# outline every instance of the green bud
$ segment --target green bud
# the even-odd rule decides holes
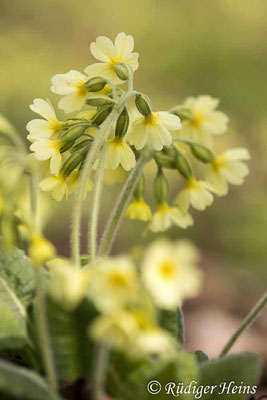
[[[94,116],[91,121],[92,124],[98,126],[102,124],[111,112],[112,111],[112,107],[102,107],[104,108],[100,108],[99,110]]]
[[[157,152],[154,157],[157,163],[158,164],[162,167],[172,169],[176,169],[176,163],[174,158],[167,156],[169,155],[162,154],[162,152]]]
[[[151,114],[152,112],[152,108],[151,103],[148,97],[147,96],[140,93],[141,94],[137,94],[135,98],[135,103],[138,110],[142,115],[147,116]]]
[[[70,149],[74,144],[76,140],[75,138],[75,140],[66,142],[61,148],[60,151],[60,153],[63,153]]]
[[[86,150],[87,150],[87,148],[91,145],[92,141],[92,139],[86,139],[77,144],[73,147],[73,151]]]
[[[181,174],[185,179],[188,179],[191,175],[192,177],[192,170],[191,166],[188,161],[181,153],[177,151],[176,162],[175,160],[176,167]]]
[[[120,62],[121,63],[117,63],[114,68],[117,75],[121,80],[125,81],[129,79],[129,72],[128,68],[125,64]]]
[[[115,135],[120,138],[124,137],[128,129],[129,125],[129,116],[126,106],[121,113],[117,120],[115,131]]]
[[[91,106],[101,107],[104,106],[112,105],[114,102],[110,97],[106,96],[97,96],[93,97],[89,97],[86,101],[86,105],[87,104]]]
[[[193,154],[195,158],[204,163],[211,163],[214,157],[213,153],[207,148],[204,146],[196,144],[190,146],[192,154]]]
[[[134,192],[134,197],[137,199],[142,198],[144,193],[145,187],[145,178],[143,173],[138,183]]]
[[[88,90],[88,91],[93,92],[97,92],[102,90],[105,86],[107,82],[106,81],[106,80],[101,77],[95,77],[88,80],[85,85]]]
[[[159,169],[153,184],[154,193],[156,197],[158,203],[161,203],[166,201],[168,197],[169,193],[169,185],[168,181],[163,173],[161,169]]]
[[[191,110],[186,108],[183,106],[177,106],[170,111],[170,112],[175,115],[179,117],[181,120],[182,121],[187,120],[191,120],[193,119],[193,115]]]
[[[71,127],[66,131],[64,133],[61,137],[61,140],[64,142],[74,141],[82,135],[88,127],[88,125],[80,125],[78,124]]]
[[[80,152],[74,152],[63,164],[61,170],[65,176],[69,175],[81,162],[83,159],[82,153]]]

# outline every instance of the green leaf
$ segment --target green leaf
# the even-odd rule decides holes
[[[229,393],[224,392],[219,394],[223,388],[222,386],[224,381],[228,386],[230,382],[235,381],[231,385],[232,390],[235,385],[242,386],[242,390],[249,386],[251,391],[253,386],[257,384],[260,376],[261,364],[259,357],[256,355],[248,353],[242,353],[240,354],[227,356],[217,360],[200,363],[200,381],[201,385],[206,386],[217,385],[213,393],[206,394],[202,398],[202,400],[206,400],[210,399],[215,400],[240,400],[249,398],[253,393]]]
[[[181,308],[176,309],[178,310],[173,311],[165,310],[161,310],[160,315],[160,325],[171,333],[177,338],[181,346],[184,347],[184,340],[185,342],[184,333],[184,322],[183,313]]]
[[[25,400],[60,400],[60,398],[52,393],[49,388],[44,379],[40,376],[34,372],[30,371],[25,368],[17,366],[7,361],[0,360],[0,394],[4,394],[9,395],[13,398]]]
[[[200,350],[196,350],[194,353],[194,354],[196,358],[199,363],[206,361],[210,360],[209,359],[209,356],[208,358],[207,354]]]
[[[9,287],[7,283],[4,279],[0,277],[0,313],[1,317],[0,332],[0,348],[13,348],[19,347],[24,345],[27,339],[26,318],[26,311],[23,304],[19,299],[14,291]]]

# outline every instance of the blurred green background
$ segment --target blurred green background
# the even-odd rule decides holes
[[[194,240],[203,253],[202,266],[207,272],[203,294],[200,299],[187,305],[188,309],[207,306],[225,310],[227,316],[244,315],[266,286],[267,212],[266,202],[267,194],[266,174],[267,170],[267,119],[266,115],[267,95],[266,85],[267,57],[266,39],[267,35],[267,0],[164,0],[104,1],[94,0],[26,0],[0,0],[1,13],[0,18],[0,111],[13,122],[22,135],[26,136],[25,124],[34,117],[28,106],[35,97],[50,97],[53,102],[59,99],[49,92],[51,76],[73,69],[82,70],[93,61],[88,46],[99,34],[114,38],[121,30],[135,37],[135,48],[140,54],[140,67],[135,76],[135,87],[146,93],[152,98],[155,109],[167,109],[183,100],[188,95],[208,94],[221,99],[221,109],[231,117],[229,134],[220,140],[220,147],[235,145],[248,147],[251,154],[250,169],[251,173],[242,187],[232,187],[228,197],[219,199],[204,213],[194,212],[195,226],[185,231],[173,230],[168,234],[173,238],[185,236]],[[153,240],[153,235],[142,236],[143,226],[137,222],[125,221],[115,247],[116,251],[128,249],[130,244],[137,245]],[[48,230],[48,235],[55,240],[61,253],[67,254],[68,238],[69,207],[63,210],[54,204],[58,219]],[[105,204],[104,217],[108,214],[109,204]],[[264,325],[261,321],[257,328],[260,332]],[[112,191],[109,203],[115,196]],[[100,222],[103,228],[104,218]]]

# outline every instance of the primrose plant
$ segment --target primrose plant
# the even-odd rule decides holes
[[[147,95],[134,89],[133,78],[139,65],[133,37],[122,32],[117,35],[114,43],[106,37],[100,36],[91,45],[91,54],[99,61],[85,68],[84,73],[74,70],[53,76],[51,91],[61,97],[57,106],[68,116],[59,119],[50,101],[37,98],[29,108],[43,118],[32,119],[27,125],[30,155],[22,139],[4,117],[0,118],[1,143],[0,196],[1,229],[0,278],[0,306],[2,323],[0,329],[0,392],[6,398],[37,399],[147,399],[151,397],[150,381],[158,381],[162,389],[170,382],[189,384],[192,380],[196,391],[199,385],[218,384],[218,391],[213,393],[214,400],[219,398],[219,382],[236,380],[252,386],[259,379],[260,363],[257,356],[250,354],[226,355],[246,327],[255,319],[266,304],[266,294],[260,300],[228,342],[216,360],[209,360],[204,351],[188,352],[184,349],[183,300],[198,295],[202,282],[202,273],[198,266],[199,255],[195,247],[187,240],[171,242],[163,238],[156,240],[145,249],[129,255],[108,256],[123,217],[143,221],[151,232],[163,232],[172,226],[185,229],[193,224],[191,207],[201,211],[212,204],[214,197],[227,195],[229,184],[240,185],[249,171],[244,161],[250,158],[245,148],[233,148],[217,154],[214,148],[214,139],[227,131],[228,117],[217,109],[219,101],[207,95],[191,97],[167,111],[154,111],[151,101]],[[50,211],[48,196],[43,192],[49,192],[53,200],[60,202],[73,195],[73,215],[71,227],[71,259],[57,258],[55,247],[42,233],[42,222]],[[102,187],[121,183],[121,189],[107,222],[101,240],[97,239]],[[90,205],[87,255],[81,254],[81,226],[84,205]],[[146,176],[152,172],[145,168],[149,163],[157,167],[153,182],[154,212],[146,197]],[[166,170],[173,170],[181,187],[172,203]],[[190,391],[179,396],[194,399],[194,393]],[[238,396],[245,399],[250,393],[244,389]],[[166,394],[163,389],[157,397],[163,399]],[[23,256],[26,248],[29,256]]]

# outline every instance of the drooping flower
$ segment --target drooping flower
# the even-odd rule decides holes
[[[59,121],[57,118],[53,107],[48,99],[46,101],[42,99],[36,98],[30,106],[31,110],[36,113],[41,115],[45,119],[36,119],[32,120],[27,124],[26,129],[30,132],[27,138],[29,141],[33,142],[40,139],[49,139],[62,128],[63,122]]]
[[[57,74],[51,78],[51,84],[52,82],[51,90],[53,93],[65,96],[58,102],[58,107],[66,113],[71,113],[71,112],[80,110],[84,106],[88,91],[85,85],[88,79],[86,75],[74,70],[70,70],[70,71],[64,74]]]
[[[200,290],[202,274],[196,267],[198,258],[198,254],[194,246],[190,243],[186,241],[180,241],[172,243],[162,239],[151,244],[146,251],[141,269],[142,277],[144,284],[151,295],[154,301],[160,308],[167,309],[175,309],[180,305],[184,299],[196,296]]]
[[[213,201],[213,196],[211,192],[213,188],[211,184],[205,181],[200,181],[196,180],[192,175],[187,181],[186,187],[178,194],[175,200],[175,204],[177,204],[182,210],[186,212],[191,204],[195,209],[200,210],[204,210],[206,207],[211,205]]]
[[[30,150],[34,152],[34,155],[37,160],[41,161],[50,160],[50,170],[51,174],[57,175],[59,173],[61,165],[62,165],[62,156],[60,152],[61,146],[62,148],[62,143],[60,139],[54,140],[44,139],[40,139],[33,142],[30,147]]]
[[[216,156],[212,161],[209,173],[208,173],[206,178],[208,182],[212,185],[217,195],[222,196],[228,194],[228,183],[235,185],[239,185],[243,184],[245,176],[247,176],[249,172],[247,165],[242,162],[242,161],[251,159],[248,150],[244,148],[234,148],[228,150],[221,154]]]
[[[104,179],[104,183],[107,185],[112,185],[123,182],[125,179],[127,175],[127,173],[124,168],[120,165],[115,169],[113,170],[107,169],[105,170]]]
[[[184,136],[192,138],[198,142],[206,145],[211,147],[212,143],[212,135],[217,135],[222,134],[226,131],[229,118],[222,112],[217,110],[216,109],[219,103],[219,100],[207,95],[203,95],[196,97],[188,97],[184,103],[184,107],[192,112],[192,119],[185,120],[182,125],[182,129],[180,133]]]
[[[130,219],[133,220],[135,219],[143,221],[147,221],[151,220],[152,214],[151,215],[151,210],[149,206],[144,200],[143,198],[136,198],[128,207],[125,213],[125,217]]]
[[[127,139],[131,145],[134,145],[137,150],[142,149],[146,144],[150,144],[154,149],[158,151],[162,150],[163,146],[172,144],[172,137],[169,131],[176,131],[180,129],[182,125],[181,126],[180,118],[167,112],[161,111],[159,112],[153,112],[146,116],[140,116],[133,122],[131,130],[126,135]]]
[[[62,174],[57,175],[59,176],[51,176],[44,179],[39,183],[39,188],[43,191],[51,192],[51,196],[54,200],[58,201],[62,200],[64,196],[68,197],[68,189],[67,182],[65,178]]]
[[[138,66],[138,60],[139,54],[134,52],[133,53],[134,43],[134,38],[130,35],[126,35],[123,31],[117,35],[114,43],[108,38],[104,36],[99,36],[96,40],[96,42],[91,43],[90,49],[92,54],[96,59],[100,61],[99,63],[92,64],[85,69],[86,74],[93,76],[100,76],[106,78],[114,83],[118,84],[122,82],[118,77],[115,71],[116,64],[121,63],[125,64],[131,67],[133,71],[137,70]]]
[[[151,223],[150,221],[149,229],[154,232],[159,232],[164,231],[171,227],[172,225],[176,225],[182,228],[186,228],[193,224],[193,220],[191,216],[188,212],[184,212],[177,207],[173,207],[169,205],[165,202],[158,204],[156,212],[152,216]]]
[[[33,261],[34,265],[38,266],[43,264],[50,259],[54,257],[55,257],[56,252],[55,248],[51,242],[46,239],[43,235],[36,233],[37,234],[33,234],[31,240],[29,248],[29,255],[30,257]]]
[[[127,171],[135,167],[136,162],[134,153],[132,150],[123,138],[119,138],[115,136],[115,138],[107,142],[107,168],[114,170],[120,165]]]

